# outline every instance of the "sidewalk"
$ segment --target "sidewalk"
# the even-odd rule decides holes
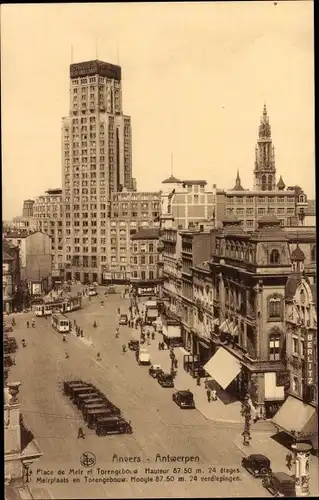
[[[273,439],[271,439],[270,434],[266,432],[261,432],[252,430],[251,434],[252,438],[249,446],[243,446],[243,438],[241,434],[238,435],[235,440],[235,445],[242,453],[245,457],[251,454],[262,454],[268,457],[271,461],[271,467],[274,472],[285,472],[288,474],[293,475],[295,471],[293,466],[290,472],[286,466],[286,456],[289,451],[286,447],[277,442]],[[319,492],[319,468],[318,458],[314,456],[310,456],[310,496],[318,496]]]

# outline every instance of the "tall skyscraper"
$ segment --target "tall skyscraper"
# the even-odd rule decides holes
[[[66,269],[66,278],[84,281],[84,275],[97,282],[101,277],[101,261],[105,262],[107,230],[108,218],[108,202],[113,192],[120,192],[123,188],[132,189],[131,118],[123,114],[122,105],[121,67],[97,60],[70,65],[70,105],[69,116],[62,118],[62,142],[63,188],[65,209],[64,232],[64,241]]]

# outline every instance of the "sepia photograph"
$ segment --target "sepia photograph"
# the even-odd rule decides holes
[[[262,1],[1,4],[2,245],[4,416],[4,500],[86,500],[94,499],[315,497],[319,495],[317,345],[314,50],[314,2],[310,0]]]

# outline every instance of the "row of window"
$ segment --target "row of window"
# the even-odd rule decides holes
[[[148,265],[146,264],[152,265],[156,263],[155,257],[153,256],[148,256],[148,259],[147,256],[141,256],[139,257],[131,257],[131,264],[138,265]]]
[[[282,208],[273,209],[271,208],[266,210],[266,208],[258,208],[257,213],[260,216],[264,215],[267,213],[276,213],[280,215],[283,215],[287,213],[287,214],[292,215],[295,213],[295,208],[286,208],[288,209]],[[236,208],[235,213],[237,215],[245,215],[247,216],[252,215],[255,213],[255,209],[251,208]],[[234,213],[234,209],[232,208],[228,208],[226,212],[227,212],[227,216]]]
[[[254,203],[255,199],[257,200],[257,203],[286,203],[284,202],[290,203],[294,203],[295,201],[295,197],[293,196],[274,196],[270,197],[258,196],[227,196],[227,199],[226,197],[227,202],[231,204],[235,203],[239,203],[241,204],[245,202],[248,203]]]

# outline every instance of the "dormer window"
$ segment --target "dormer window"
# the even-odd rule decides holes
[[[280,262],[280,255],[278,250],[277,249],[273,249],[270,254],[270,264],[279,264]]]

